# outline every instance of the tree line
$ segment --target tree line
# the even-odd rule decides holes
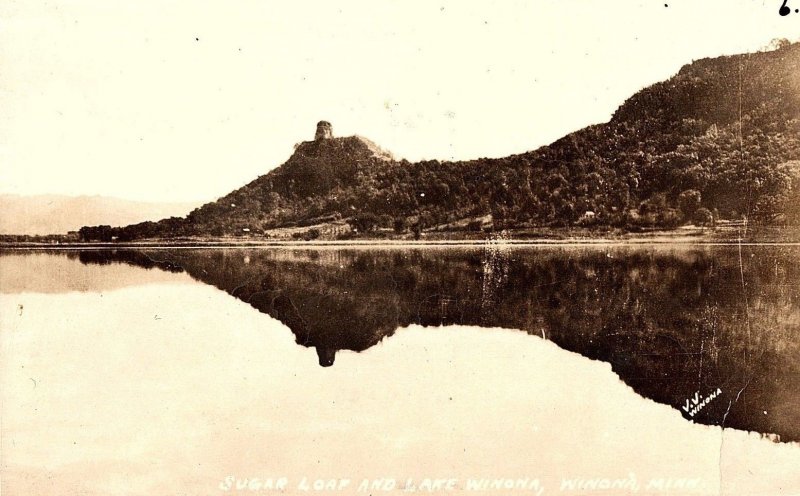
[[[598,225],[633,229],[645,227],[671,228],[684,223],[711,224],[720,219],[746,219],[767,224],[798,223],[800,199],[800,94],[795,77],[800,71],[800,44],[788,44],[775,51],[700,60],[686,66],[673,78],[640,91],[623,104],[608,123],[587,127],[537,150],[513,156],[454,162],[431,160],[413,163],[376,156],[359,138],[338,138],[325,143],[303,142],[286,164],[220,199],[200,207],[185,217],[115,228],[107,226],[86,227],[79,232],[83,240],[112,238],[127,240],[154,237],[254,234],[274,228],[308,225],[332,219],[349,219],[354,231],[367,232],[380,225],[403,233],[463,219],[490,216],[496,228],[593,226]]]

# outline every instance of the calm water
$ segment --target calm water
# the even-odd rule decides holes
[[[53,484],[92,494],[166,493],[222,494],[225,477],[288,477],[291,491],[302,477],[371,477],[456,477],[463,488],[468,478],[535,476],[557,493],[565,477],[625,477],[634,470],[644,487],[648,477],[698,477],[698,492],[751,489],[755,481],[741,468],[760,463],[782,489],[800,489],[800,477],[784,467],[800,460],[795,446],[737,432],[752,431],[785,441],[800,441],[800,247],[680,247],[506,248],[491,246],[465,249],[214,249],[11,252],[0,254],[2,310],[4,403],[3,414],[3,454],[13,487],[46,494]],[[726,427],[725,434],[696,424]],[[723,464],[720,434],[729,454]]]

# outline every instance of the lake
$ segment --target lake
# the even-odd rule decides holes
[[[196,494],[331,493],[398,494],[467,491],[481,494],[560,493],[777,494],[800,489],[800,246],[585,246],[529,247],[489,244],[475,247],[378,248],[134,249],[0,252],[0,329],[2,333],[2,489],[10,494]]]

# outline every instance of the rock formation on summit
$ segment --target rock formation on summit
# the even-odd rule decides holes
[[[332,126],[330,122],[324,121],[320,121],[317,125],[315,136],[315,141],[318,141],[326,139],[332,139],[333,137]]]

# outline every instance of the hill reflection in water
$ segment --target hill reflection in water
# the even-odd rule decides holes
[[[611,364],[613,370],[640,395],[671,406],[693,421],[779,435],[783,441],[800,439],[800,345],[797,338],[800,328],[800,249],[795,247],[563,248],[508,248],[491,246],[475,249],[307,249],[235,249],[79,251],[68,255],[88,264],[118,262],[185,272],[198,280],[218,288],[289,326],[299,345],[316,348],[321,366],[331,366],[339,350],[363,351],[408,325],[436,326],[455,324],[516,329],[551,340],[562,348]],[[685,407],[719,390],[718,394],[692,417]]]

